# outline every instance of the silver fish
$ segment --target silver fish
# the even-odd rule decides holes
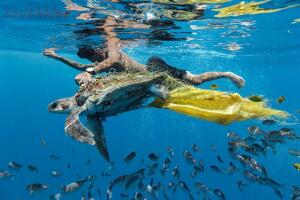
[[[58,172],[56,171],[51,171],[51,175],[54,177],[58,177],[62,175]]]
[[[179,165],[175,166],[172,172],[172,176],[177,179],[181,178],[180,177],[179,166],[177,166]]]
[[[293,156],[300,157],[300,150],[293,149],[289,149],[288,152],[289,154]]]
[[[73,192],[77,190],[83,186],[83,184],[87,182],[87,179],[82,179],[84,180],[80,180],[72,182],[64,186],[62,187],[64,188],[62,188],[65,193],[68,193]]]
[[[192,148],[193,152],[198,152],[200,150],[197,144],[192,144]]]
[[[26,190],[31,194],[42,190],[48,189],[48,186],[44,184],[36,183],[32,183],[34,184],[30,184],[26,186]]]
[[[22,168],[22,165],[16,162],[12,161],[8,163],[8,167],[12,169],[18,170]]]
[[[54,194],[50,196],[50,200],[60,200],[61,198],[61,194],[59,193],[55,193],[57,194]]]
[[[168,153],[171,158],[175,157],[174,156],[174,151],[172,147],[168,147],[167,150]]]
[[[13,175],[8,172],[9,171],[4,170],[0,170],[0,179],[5,178],[9,178],[13,176]]]
[[[256,126],[250,126],[248,129],[249,134],[255,136],[263,135],[266,133],[258,127]]]
[[[183,155],[186,162],[190,165],[194,165],[196,162],[196,161],[193,156],[192,153],[186,150],[183,152]]]
[[[216,196],[220,199],[222,200],[226,200],[226,198],[223,192],[219,189],[216,189],[213,191]]]
[[[29,165],[27,166],[29,171],[34,172],[38,172],[39,171],[37,167],[33,165]]]
[[[187,184],[183,181],[179,181],[178,183],[179,187],[189,195],[189,199],[192,200],[194,200],[194,198]]]
[[[222,170],[218,167],[215,165],[211,165],[210,168],[213,172],[218,173],[220,173]]]
[[[126,164],[128,164],[136,157],[136,153],[135,152],[131,152],[123,159]]]
[[[148,156],[149,159],[153,161],[157,161],[159,158],[156,154],[152,153],[151,152]]]

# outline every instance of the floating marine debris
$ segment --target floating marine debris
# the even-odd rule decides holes
[[[230,17],[246,15],[252,15],[261,14],[272,13],[284,10],[290,8],[294,7],[299,6],[299,4],[291,5],[286,7],[273,9],[262,8],[260,7],[259,6],[268,2],[270,2],[270,0],[264,0],[266,1],[252,2],[254,1],[246,3],[247,2],[243,1],[237,4],[227,7],[213,9],[213,11],[215,11],[219,13],[214,16],[217,17],[221,18],[224,17]]]
[[[163,13],[165,16],[171,19],[177,20],[180,21],[188,21],[196,19],[200,16],[199,14],[192,12],[180,10],[164,10]]]
[[[236,38],[245,38],[250,36],[250,34],[244,31],[238,30],[230,30],[232,31],[225,32],[221,34],[221,37],[225,37]]]
[[[39,183],[33,183],[31,184],[30,184],[26,186],[26,189],[30,194],[40,191],[47,189],[48,189],[48,185],[43,184]]]
[[[219,91],[211,90],[206,90],[192,87],[188,86],[183,86],[171,91],[168,98],[164,100],[160,99],[155,100],[151,105],[160,108],[164,108],[178,112],[187,115],[213,122],[224,125],[227,125],[235,121],[241,121],[253,118],[266,118],[272,116],[285,119],[289,116],[286,112],[269,108],[267,106],[265,101],[259,102],[254,102],[246,98],[242,98],[239,94],[235,93],[227,93]]]

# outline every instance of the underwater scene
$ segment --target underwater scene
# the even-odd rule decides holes
[[[195,200],[248,200],[283,199],[300,200],[300,14],[300,0],[142,0],[7,0],[1,1],[0,25],[0,86],[1,90],[0,143],[0,200],[99,200],[103,199],[112,200]]]

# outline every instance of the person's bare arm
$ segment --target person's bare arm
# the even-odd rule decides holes
[[[190,73],[192,72],[186,71],[185,75],[183,77],[184,80],[192,84],[197,85],[201,84],[205,82],[217,79],[224,78],[230,79],[236,86],[240,88],[245,86],[245,80],[241,77],[231,72],[208,72],[197,75]]]
[[[81,71],[85,71],[87,68],[94,67],[95,65],[94,63],[88,64],[82,64],[80,63],[67,58],[65,58],[55,53],[55,49],[51,48],[47,49],[45,49],[42,54],[48,57],[53,58],[62,62],[76,69]]]
[[[114,67],[112,67],[113,63],[112,61],[109,57],[108,59],[106,59],[99,63],[97,63],[93,66],[86,69],[86,71],[92,74],[96,74],[105,72],[109,72],[110,69]]]

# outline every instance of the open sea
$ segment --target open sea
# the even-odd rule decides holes
[[[251,156],[267,171],[267,175],[260,170],[255,170],[229,155],[228,148],[230,139],[226,134],[233,132],[244,138],[249,136],[248,127],[255,126],[266,133],[286,128],[300,135],[300,5],[300,0],[275,0],[262,2],[257,9],[266,13],[242,13],[247,9],[248,0],[242,3],[238,0],[227,1],[199,0],[147,0],[143,1],[125,0],[61,0],[6,0],[0,2],[0,110],[0,200],[59,199],[65,200],[97,199],[108,199],[107,192],[111,182],[120,176],[131,174],[140,169],[146,169],[145,175],[131,184],[125,181],[114,185],[112,191],[112,199],[170,199],[174,200],[197,199],[259,200],[272,199],[300,199],[300,172],[293,165],[300,162],[300,158],[289,153],[291,149],[300,151],[300,140],[284,138],[270,147],[264,149],[264,153],[252,154],[244,149],[239,150],[241,154]],[[109,117],[103,122],[107,144],[113,164],[106,162],[94,147],[76,141],[64,133],[64,126],[67,115],[48,113],[47,106],[53,100],[74,95],[78,88],[74,81],[74,77],[81,72],[59,61],[44,56],[42,52],[47,48],[57,48],[58,54],[81,63],[91,62],[76,55],[78,48],[84,46],[100,47],[105,40],[105,32],[90,20],[78,19],[79,14],[92,12],[97,20],[102,21],[108,17],[150,26],[146,28],[116,27],[114,32],[125,44],[121,51],[144,65],[151,56],[158,56],[171,65],[197,74],[210,71],[231,71],[243,77],[246,82],[245,87],[239,89],[226,79],[211,81],[196,87],[208,89],[215,83],[220,91],[236,92],[245,97],[253,95],[262,95],[270,107],[288,112],[291,117],[268,126],[262,123],[263,119],[254,119],[222,125],[181,114],[166,109],[144,108]],[[204,169],[192,178],[194,165],[187,163],[182,153],[186,150],[191,152],[197,163],[204,163]],[[233,11],[235,15],[219,17],[217,9],[239,4],[247,8]],[[84,180],[89,176],[93,176],[74,192],[64,192],[64,186],[79,180]],[[30,193],[27,185],[36,183],[47,185],[47,189]],[[164,176],[160,171],[167,157],[171,159],[170,168]],[[135,152],[136,156],[128,165],[123,159],[131,152]],[[68,10],[67,4],[77,4],[85,10]],[[12,160],[23,166],[18,169],[7,166]],[[256,179],[247,178],[244,172],[251,172],[257,175]],[[157,155],[159,160],[153,161],[147,157],[151,153]],[[232,173],[228,171],[231,161],[237,169]],[[195,183],[202,183],[205,187],[204,192],[197,188]],[[173,172],[177,165],[181,176],[176,178]],[[167,150],[170,146],[175,151],[172,159]],[[154,20],[167,22],[168,25],[150,23]],[[281,95],[286,99],[281,103],[276,102]],[[192,149],[193,143],[199,147],[198,152]],[[54,177],[51,171],[57,171],[60,176]],[[27,165],[33,165],[37,170],[29,169]],[[9,177],[2,176],[4,172],[9,173]],[[224,197],[218,195],[218,190],[223,193]],[[139,187],[142,182],[146,188]],[[215,166],[220,170],[211,170]],[[282,10],[273,9],[287,8]]]

